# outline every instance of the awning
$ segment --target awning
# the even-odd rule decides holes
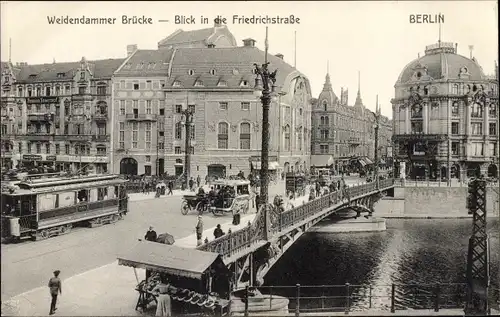
[[[329,166],[333,164],[333,157],[330,155],[312,155],[311,158],[311,166],[320,167],[324,167]]]
[[[365,160],[366,165],[370,165],[374,163],[367,157],[363,157],[364,162]]]
[[[137,268],[148,269],[185,277],[192,278],[201,279],[203,273],[216,261],[222,261],[219,254],[210,252],[200,251],[195,249],[185,248],[153,242],[145,241],[141,241],[126,255],[118,257],[118,264]]]
[[[275,161],[272,161],[268,163],[268,169],[271,170],[277,170],[279,167],[279,163]],[[259,162],[252,162],[254,170],[255,169],[260,169],[261,165],[261,164],[260,160]]]
[[[365,167],[367,165],[363,159],[358,159],[358,161],[362,167]]]

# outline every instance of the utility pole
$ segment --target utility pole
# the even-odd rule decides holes
[[[191,137],[191,126],[194,125],[193,120],[193,113],[190,111],[189,106],[187,106],[188,108],[183,111],[182,113],[184,117],[185,131],[186,136],[185,137],[185,163],[184,170],[185,182],[185,186],[188,186],[189,181],[190,177],[191,157],[191,145],[190,147],[191,141],[190,143]]]
[[[254,64],[256,70],[255,89],[256,94],[261,95],[260,98],[263,109],[262,125],[261,164],[261,168],[260,172],[261,180],[260,196],[261,204],[264,208],[265,229],[264,231],[265,239],[267,240],[269,232],[269,217],[266,206],[269,202],[268,192],[269,178],[269,115],[269,109],[272,98],[275,94],[276,85],[275,87],[277,69],[272,73],[269,72],[267,59],[268,49],[268,29],[266,26],[265,55],[265,61],[260,68],[257,64]]]
[[[468,186],[467,208],[469,209],[469,214],[473,214],[473,227],[472,234],[469,240],[467,267],[467,300],[464,313],[468,316],[477,316],[489,314],[488,300],[489,272],[489,252],[487,228],[486,192],[487,184],[485,180],[481,178],[472,180]]]
[[[374,130],[375,134],[374,147],[375,147],[374,152],[374,157],[375,165],[374,170],[374,174],[377,190],[379,187],[379,179],[378,175],[379,163],[378,151],[379,127],[379,118],[380,118],[378,102],[378,96],[377,94],[376,105],[375,119]]]

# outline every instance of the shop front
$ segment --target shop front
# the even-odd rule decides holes
[[[51,173],[56,171],[56,165],[55,163],[56,159],[56,155],[36,154],[25,154],[21,156],[21,163],[22,167],[34,173]]]
[[[136,306],[137,311],[140,307],[144,313],[155,306],[163,306],[162,301],[168,295],[170,302],[171,315],[200,315],[211,316],[227,314],[229,306],[231,274],[223,262],[220,254],[179,247],[161,243],[145,241],[140,241],[129,253],[118,258],[118,264],[149,271],[147,280],[139,281],[135,289],[138,293],[138,300]]]

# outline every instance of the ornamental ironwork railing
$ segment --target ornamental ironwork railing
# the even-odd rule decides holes
[[[348,204],[350,200],[353,200],[385,190],[394,186],[394,179],[387,179],[378,181],[379,188],[375,182],[350,187],[324,195],[297,207],[271,216],[277,216],[279,219],[273,219],[270,230],[271,236],[281,232],[285,232],[293,228],[306,219],[313,217],[332,208],[336,208],[344,204]],[[253,246],[261,243],[265,241],[265,216],[262,208],[256,216],[253,222],[243,228],[225,235],[200,246],[197,249],[199,250],[218,253],[225,257],[229,257]]]
[[[388,311],[395,313],[404,310],[428,310],[427,315],[434,314],[442,309],[455,310],[460,314],[463,310],[466,299],[466,283],[393,284],[383,285],[377,284],[355,285],[347,283],[343,285],[302,285],[298,284],[291,286],[264,286],[256,288],[247,287],[243,290],[241,299],[233,299],[232,304],[236,301],[242,301],[244,305],[243,311],[234,313],[235,316],[252,316],[248,307],[257,302],[261,305],[269,305],[269,311],[275,306],[283,303],[283,296],[289,300],[288,307],[284,307],[283,313],[295,314],[295,315],[316,313],[339,312],[348,313],[372,310],[381,312]],[[497,307],[496,300],[499,290],[495,288],[490,288],[489,297],[490,307]],[[254,289],[258,290],[262,295],[253,298]]]

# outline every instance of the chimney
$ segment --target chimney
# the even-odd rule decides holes
[[[256,41],[254,39],[248,38],[246,39],[244,39],[243,42],[245,47],[255,47],[255,45]]]
[[[131,56],[137,49],[137,44],[130,44],[132,45],[127,45],[127,57]]]
[[[284,55],[280,53],[276,54],[275,55],[275,56],[283,60],[284,59]]]

